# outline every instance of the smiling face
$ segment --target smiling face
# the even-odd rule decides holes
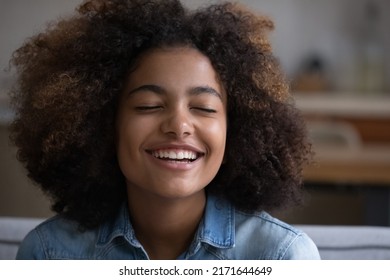
[[[121,97],[117,117],[117,156],[121,170],[126,179],[129,194],[137,194],[153,195],[166,198],[182,198],[203,192],[204,187],[208,185],[218,171],[223,160],[225,148],[227,119],[226,114],[226,95],[217,75],[208,58],[195,49],[182,47],[148,50],[138,60],[134,71],[129,74],[124,91]]]

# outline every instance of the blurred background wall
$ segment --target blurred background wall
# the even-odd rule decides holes
[[[254,11],[270,16],[275,21],[275,30],[271,35],[274,50],[291,84],[293,95],[306,118],[316,152],[315,165],[305,170],[305,183],[308,190],[307,201],[304,207],[276,214],[289,222],[319,224],[389,224],[390,154],[390,38],[388,28],[390,24],[390,0],[242,0],[237,2],[244,4]],[[12,112],[9,107],[7,93],[13,81],[14,71],[7,66],[13,52],[26,38],[43,30],[47,22],[72,13],[81,0],[0,0],[0,216],[23,216],[46,217],[52,215],[49,209],[49,202],[27,178],[23,169],[15,159],[16,149],[9,144],[7,126],[12,119]],[[193,8],[217,1],[195,0],[181,1],[189,7]]]

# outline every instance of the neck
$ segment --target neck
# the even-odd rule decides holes
[[[175,259],[186,250],[192,241],[204,212],[206,198],[204,190],[185,198],[165,198],[149,194],[141,194],[129,188],[128,193],[128,198],[130,215],[136,235],[151,259]]]

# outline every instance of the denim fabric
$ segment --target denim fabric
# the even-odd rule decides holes
[[[295,228],[274,218],[265,212],[250,214],[238,211],[229,203],[213,196],[208,196],[205,213],[193,241],[187,250],[178,259],[210,260],[261,259],[319,259],[320,257],[316,246],[306,234]],[[27,235],[20,247],[16,259],[132,259],[141,260],[148,259],[148,256],[136,237],[130,221],[127,206],[124,204],[115,220],[105,223],[96,229],[82,232],[78,231],[77,223],[65,219],[59,215],[49,219],[41,224]]]

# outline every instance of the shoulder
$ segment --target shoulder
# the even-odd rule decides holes
[[[235,217],[236,247],[240,254],[245,255],[245,258],[254,259],[319,259],[318,249],[312,240],[302,231],[292,226],[273,217],[269,214],[265,212],[250,214],[235,210]],[[245,251],[240,249],[245,247]]]
[[[82,259],[86,251],[87,247],[95,244],[94,239],[96,241],[97,231],[80,231],[78,224],[59,215],[48,219],[29,232],[20,245],[16,259]]]

